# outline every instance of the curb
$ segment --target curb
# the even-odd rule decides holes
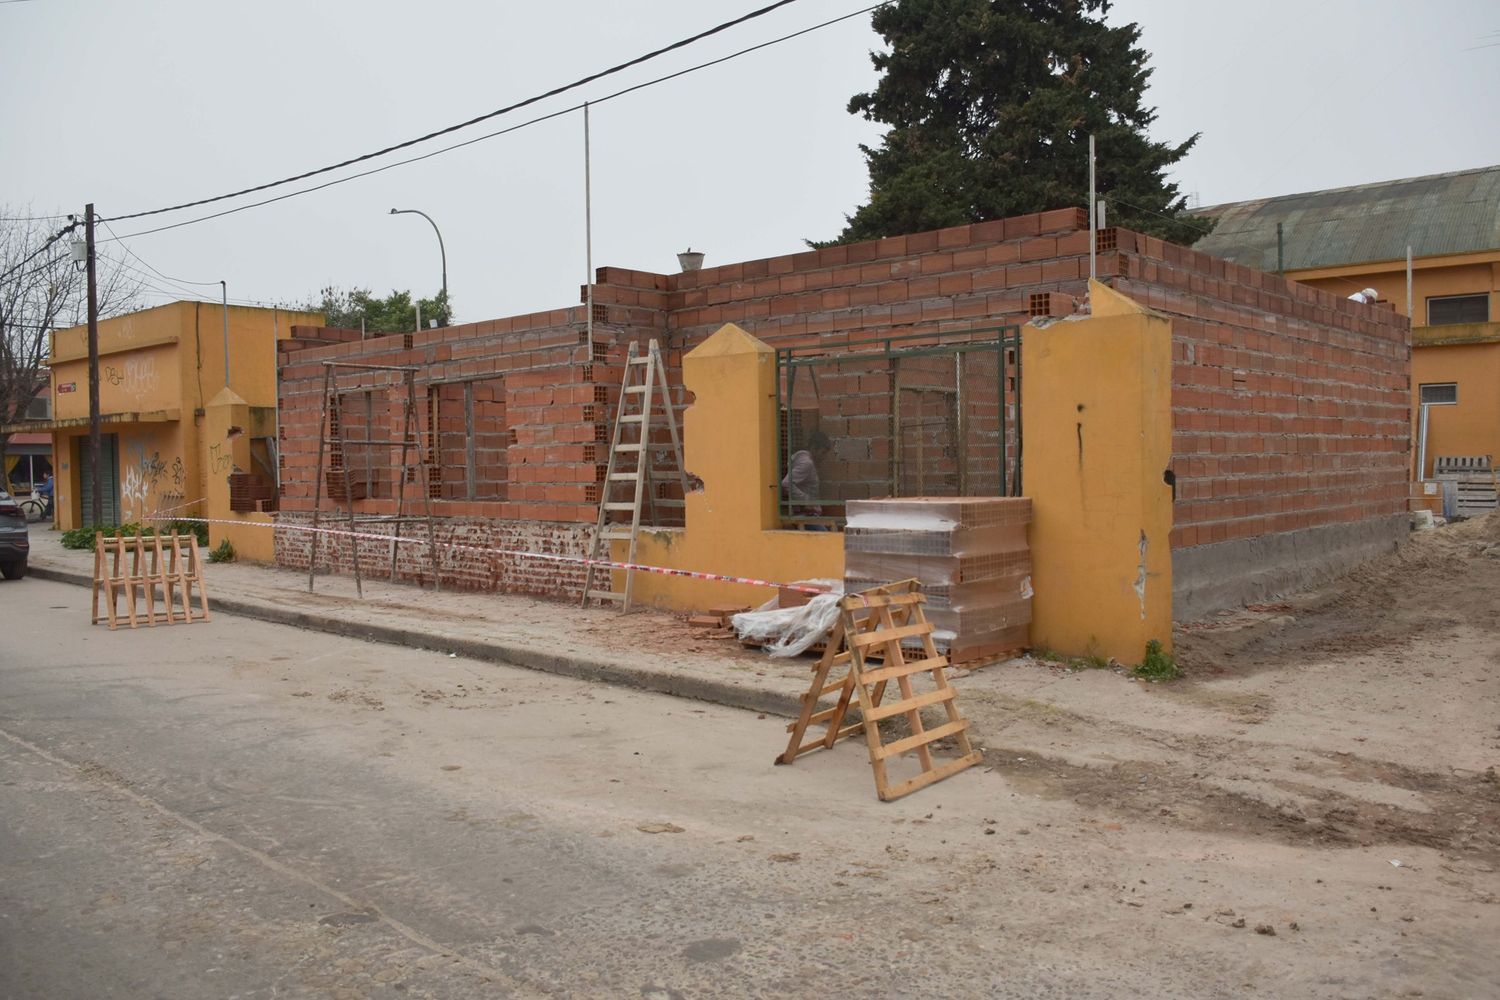
[[[551,674],[707,702],[738,709],[792,718],[800,712],[801,700],[795,695],[734,684],[717,678],[683,676],[579,656],[565,656],[524,647],[472,639],[448,638],[405,628],[347,622],[329,617],[218,597],[212,599],[211,611],[369,642],[454,653],[478,661],[515,666]],[[45,580],[92,588],[92,576],[71,571],[32,565],[26,575]]]

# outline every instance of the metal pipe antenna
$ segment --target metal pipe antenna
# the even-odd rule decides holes
[[[589,105],[587,101],[583,103],[584,136],[585,210],[586,232],[586,340],[588,347],[590,360],[592,360],[593,332],[593,292],[594,274],[592,266],[591,182],[590,128]]]
[[[1413,290],[1413,261],[1412,248],[1409,244],[1406,249],[1406,293],[1407,313],[1410,325],[1415,325]]]
[[[230,388],[230,357],[228,323],[227,282],[221,279],[222,308],[224,364],[225,372],[224,379],[225,389]]]
[[[1088,206],[1089,228],[1089,276],[1091,281],[1097,278],[1096,256],[1097,242],[1097,228],[1096,184],[1095,167],[1095,137],[1091,134],[1089,138],[1089,195]]]

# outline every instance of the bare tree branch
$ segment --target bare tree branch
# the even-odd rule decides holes
[[[0,204],[0,284],[0,425],[19,423],[45,384],[46,362],[50,352],[50,331],[86,322],[86,274],[69,260],[69,238],[64,238],[21,267],[15,266],[37,251],[58,229],[55,223],[35,218],[30,209]],[[101,318],[135,309],[142,283],[108,264],[101,255],[96,275]],[[0,434],[0,487],[3,483],[8,434]]]

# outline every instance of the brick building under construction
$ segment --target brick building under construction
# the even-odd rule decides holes
[[[588,555],[627,343],[659,340],[673,386],[680,386],[681,357],[730,322],[776,350],[784,458],[813,424],[830,432],[825,520],[837,520],[838,501],[875,496],[1025,493],[1020,341],[1085,309],[1091,248],[1083,210],[1067,209],[668,275],[600,267],[588,306],[361,340],[357,332],[302,327],[280,353],[280,489],[276,560],[306,569],[312,547],[305,526],[316,504],[330,517],[328,491],[317,501],[319,459],[342,518],[344,498],[331,477],[349,475],[348,501],[363,518],[393,518],[403,493],[406,516],[432,505],[442,585],[577,597],[584,571],[578,564],[527,559],[506,552]],[[1410,442],[1408,322],[1387,307],[1365,304],[1116,227],[1096,233],[1098,280],[1171,322],[1171,463],[1159,476],[1170,493],[1174,615],[1184,617],[1303,584],[1391,547],[1405,534]],[[399,454],[406,391],[390,372],[341,375],[332,402],[333,417],[350,443],[320,456],[325,363],[412,366],[427,475],[402,477]],[[427,548],[402,546],[399,573],[429,582],[433,571]],[[319,566],[347,572],[351,553],[347,539],[319,544]],[[372,565],[390,557],[386,541],[360,542]]]

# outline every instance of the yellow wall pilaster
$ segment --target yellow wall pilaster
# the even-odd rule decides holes
[[[1130,665],[1141,661],[1147,640],[1159,639],[1167,651],[1171,648],[1172,569],[1171,564],[1172,491],[1163,476],[1171,461],[1171,322],[1096,282],[1091,282],[1092,316],[1023,331],[1024,486],[1034,505],[1030,540],[1035,591],[1031,625],[1033,646],[1075,655],[1112,657]]]

